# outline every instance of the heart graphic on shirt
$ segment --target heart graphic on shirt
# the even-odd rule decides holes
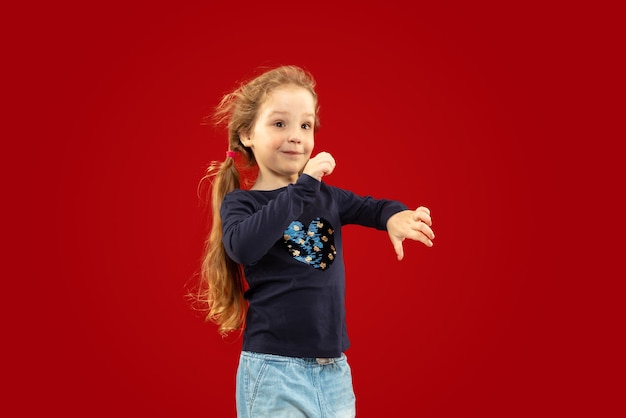
[[[337,253],[334,244],[334,230],[329,222],[322,218],[315,218],[306,229],[300,221],[293,221],[285,231],[283,236],[284,242],[288,250],[294,258],[298,261],[311,266],[317,269],[326,270],[333,262]]]

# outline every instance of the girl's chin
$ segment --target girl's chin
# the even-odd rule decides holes
[[[287,172],[296,174],[300,174],[304,169],[304,165],[303,165],[299,163],[295,163],[293,164],[289,164],[284,167],[284,171]]]

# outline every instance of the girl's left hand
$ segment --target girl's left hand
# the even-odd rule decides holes
[[[397,213],[390,217],[387,223],[387,231],[396,253],[398,260],[402,260],[404,256],[403,245],[403,241],[407,238],[421,242],[427,246],[432,248],[435,236],[432,229],[432,221],[429,208],[423,207],[418,207],[415,211],[407,210]]]

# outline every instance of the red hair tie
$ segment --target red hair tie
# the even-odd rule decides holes
[[[234,151],[229,150],[227,151],[226,152],[226,157],[228,158],[232,158],[234,159],[236,155],[236,152]]]

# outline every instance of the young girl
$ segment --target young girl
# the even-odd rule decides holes
[[[321,152],[312,157],[315,132],[319,126],[317,97],[314,80],[309,73],[295,66],[283,66],[266,72],[223,97],[216,111],[218,123],[227,122],[229,145],[225,161],[210,165],[205,179],[212,178],[212,223],[201,270],[202,298],[209,308],[207,319],[217,323],[222,334],[243,329],[243,345],[237,375],[236,401],[238,417],[355,417],[355,402],[350,369],[344,353],[349,346],[344,305],[344,272],[341,225],[354,224],[386,230],[399,260],[403,258],[402,240],[409,238],[432,247],[434,238],[429,210],[423,206],[412,212],[401,202],[364,197],[321,182],[334,171],[336,162],[329,152]],[[240,175],[235,163],[237,152],[248,165],[259,168],[256,180],[250,190],[240,188]]]

